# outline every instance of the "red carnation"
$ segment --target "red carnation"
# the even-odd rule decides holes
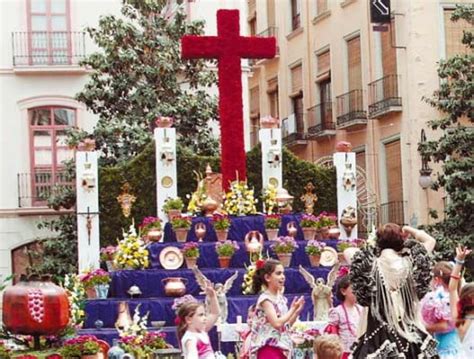
[[[258,259],[256,262],[256,266],[257,270],[261,269],[263,268],[265,264],[265,260],[261,259]]]

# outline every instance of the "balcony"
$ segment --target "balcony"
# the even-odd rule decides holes
[[[73,67],[79,68],[79,63],[85,56],[85,32],[67,32],[63,31],[57,32],[36,32],[12,32],[13,66],[16,71],[29,70],[30,72],[35,69],[42,68],[47,68],[53,71],[58,68]]]
[[[307,145],[306,137],[304,131],[304,126],[303,115],[299,114],[296,116],[293,114],[282,120],[282,128],[281,126],[282,134],[282,143],[288,147],[303,146]]]
[[[337,108],[338,112],[337,119],[337,129],[356,130],[366,126],[367,122],[367,115],[364,109],[363,100],[363,90],[353,90],[345,94],[341,95],[336,98],[337,102]]]
[[[405,201],[392,201],[380,205],[378,213],[378,223],[381,224],[389,223],[394,223],[400,225],[400,226],[405,225],[404,207]]]
[[[335,125],[332,118],[332,102],[324,102],[308,109],[307,117],[308,125],[308,130],[307,137],[313,139],[325,136],[335,136],[336,132]]]
[[[382,117],[382,116],[392,112],[398,112],[402,111],[402,101],[398,89],[398,75],[388,75],[369,84],[369,117],[372,118]]]
[[[255,35],[257,37],[275,37],[276,39],[276,54],[275,58],[278,57],[279,53],[279,49],[278,42],[279,44],[278,37],[278,28],[274,26],[270,26],[272,27],[269,27],[263,31]],[[254,66],[259,65],[266,61],[270,60],[272,59],[249,59],[249,64],[250,66]]]
[[[61,184],[65,186],[72,186],[72,184],[66,181],[66,176],[64,172],[56,172],[55,176],[57,181],[53,184],[53,174],[50,170],[44,169],[46,170],[37,170],[37,172],[32,175],[32,173],[18,173],[17,176],[18,202],[18,208],[45,207],[48,199],[52,194],[55,184]]]

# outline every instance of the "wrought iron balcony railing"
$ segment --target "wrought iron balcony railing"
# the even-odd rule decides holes
[[[404,207],[405,201],[392,201],[390,202],[384,203],[380,205],[378,213],[378,223],[383,224],[390,222],[390,223],[394,223],[400,225],[405,225]]]
[[[366,124],[367,120],[367,115],[364,109],[363,100],[363,90],[357,89],[344,94],[337,97],[337,123],[338,127],[342,128],[346,128],[355,125]]]
[[[308,109],[307,117],[308,133],[308,137],[316,137],[324,134],[331,135],[335,135],[335,125],[333,121],[332,114],[332,102],[324,102],[319,104]]]
[[[304,121],[302,113],[297,113],[289,116],[289,117],[282,120],[282,141],[284,145],[290,146],[300,144],[306,144],[306,137],[304,131]]]
[[[55,181],[54,181],[52,171],[44,169],[46,170],[37,170],[34,174],[30,173],[18,173],[17,176],[18,202],[18,208],[30,207],[46,206],[48,198],[52,195],[56,184],[57,185],[72,186],[72,183],[67,182],[65,172],[57,172],[55,175]]]
[[[13,64],[14,67],[36,66],[58,66],[77,65],[85,56],[85,32],[79,32],[57,31],[54,32],[36,31],[30,32],[12,32]]]
[[[398,75],[387,75],[380,79],[368,84],[369,90],[369,117],[375,117],[380,116],[386,113],[396,111],[401,111],[402,101],[398,89]]]

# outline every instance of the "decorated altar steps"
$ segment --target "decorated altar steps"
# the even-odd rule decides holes
[[[186,289],[186,293],[195,296],[199,295],[201,291],[195,279],[193,272],[189,269],[183,269],[179,270],[151,270],[129,271],[117,271],[112,274],[112,281],[109,293],[109,297],[114,298],[129,298],[127,291],[133,285],[137,285],[142,292],[141,299],[150,298],[165,297],[164,286],[161,280],[171,277],[180,277],[187,280]],[[238,270],[239,274],[228,294],[228,296],[242,295],[242,285],[245,269],[241,268],[233,268],[226,269],[212,268],[210,269],[201,269],[202,273],[213,283],[223,283]],[[306,282],[299,272],[297,268],[285,268],[286,281],[285,292],[288,294],[309,293],[311,290]],[[307,268],[315,278],[321,277],[325,279],[331,267],[317,267],[313,268]]]
[[[200,249],[200,256],[197,263],[199,268],[218,268],[219,266],[218,257],[215,248],[216,242],[201,242],[199,247]],[[159,258],[163,249],[172,245],[179,248],[183,247],[185,243],[175,242],[166,242],[162,243],[152,243],[148,248],[150,255],[151,268],[156,269],[163,269]],[[305,248],[308,242],[303,240],[297,240],[298,247],[292,257],[291,267],[297,267],[300,265],[306,267],[310,266],[309,258],[305,252]],[[250,264],[249,255],[246,251],[244,242],[238,242],[240,248],[231,259],[230,268],[244,268],[245,266]],[[275,254],[270,248],[273,241],[265,241],[263,252],[266,256],[267,252],[271,257],[276,258]],[[336,248],[337,240],[327,240],[323,242],[327,245]],[[187,267],[184,263],[182,267],[183,268]]]

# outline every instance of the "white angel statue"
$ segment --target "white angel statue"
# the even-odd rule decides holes
[[[312,274],[300,265],[299,267],[299,271],[309,285],[312,290],[311,294],[313,305],[313,321],[327,321],[329,310],[332,306],[332,288],[336,279],[337,272],[339,268],[339,263],[336,263],[328,275],[326,285],[323,278],[317,278],[316,280]]]
[[[220,283],[213,283],[211,282],[216,292],[217,297],[220,311],[218,323],[227,323],[228,309],[228,303],[226,295],[231,288],[235,280],[238,276],[238,271],[236,270],[234,274],[227,279],[224,284]],[[193,266],[192,270],[195,276],[197,282],[203,292],[206,286],[206,281],[210,282],[206,276],[201,272],[197,266]],[[206,297],[206,309],[208,306],[208,300]]]

